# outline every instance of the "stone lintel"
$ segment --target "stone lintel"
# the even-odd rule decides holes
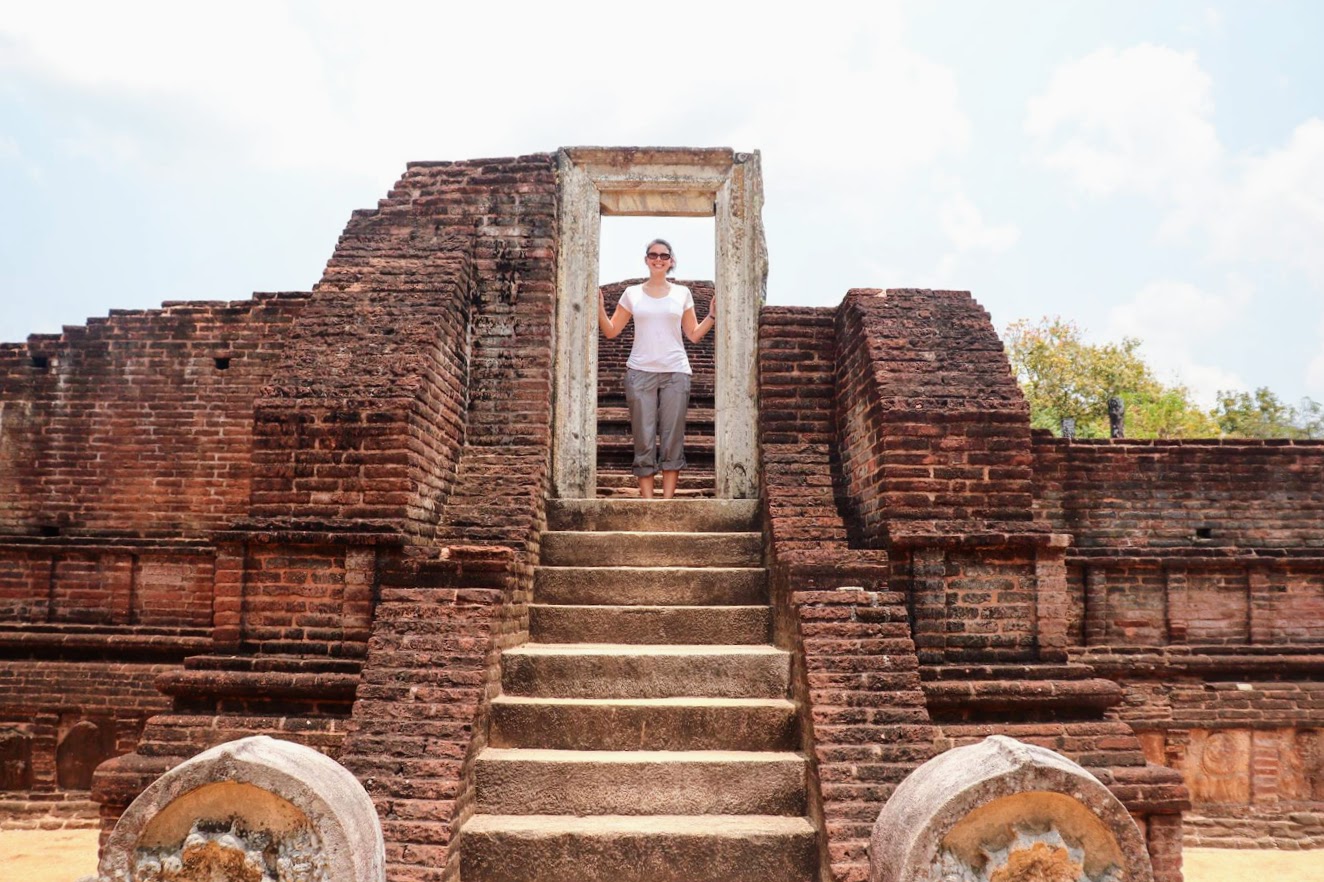
[[[715,211],[715,198],[712,192],[679,189],[674,191],[666,191],[659,188],[637,191],[629,190],[601,191],[601,212],[603,216],[697,217],[712,216]]]

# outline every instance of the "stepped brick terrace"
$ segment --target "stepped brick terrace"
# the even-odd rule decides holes
[[[874,820],[898,784],[933,756],[1001,734],[1055,751],[1093,773],[1136,821],[1158,882],[1179,882],[1181,844],[1324,848],[1324,442],[1065,440],[1030,430],[1028,410],[987,312],[966,292],[901,289],[811,293],[833,307],[766,307],[757,155],[708,150],[575,148],[514,158],[412,163],[375,209],[354,211],[314,289],[124,312],[0,347],[0,827],[101,825],[104,841],[131,801],[161,775],[206,749],[253,734],[300,743],[338,761],[366,788],[381,822],[389,882],[565,879],[867,880]],[[698,347],[683,499],[635,500],[618,373],[629,341],[562,340],[595,300],[596,227],[576,211],[718,215],[719,279],[689,282],[701,304],[717,291],[723,334]]]

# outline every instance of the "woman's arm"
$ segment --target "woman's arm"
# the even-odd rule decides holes
[[[692,343],[696,344],[700,342],[715,325],[715,311],[716,301],[715,294],[710,302],[709,311],[702,322],[697,322],[694,308],[687,309],[682,316],[682,329],[687,339]]]
[[[632,314],[629,309],[618,303],[613,316],[609,318],[606,311],[604,296],[600,288],[598,298],[599,303],[598,318],[599,329],[607,339],[613,339],[619,335],[630,321]]]

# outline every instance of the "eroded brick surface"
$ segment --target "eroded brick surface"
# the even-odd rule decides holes
[[[558,206],[555,158],[539,156],[412,165],[375,209],[355,212],[313,291],[122,313],[0,349],[0,748],[25,821],[88,818],[85,770],[110,755],[91,780],[105,830],[151,778],[205,747],[253,733],[298,740],[341,760],[365,782],[384,820],[391,882],[456,878],[455,832],[473,812],[473,757],[487,744],[487,703],[499,691],[499,653],[528,639],[528,611],[549,483]],[[1027,409],[987,315],[966,292],[854,290],[835,308],[764,307],[758,332],[762,498],[778,645],[796,650],[793,683],[804,751],[814,759],[809,814],[822,824],[826,877],[864,880],[871,823],[899,780],[935,753],[999,732],[1051,748],[1083,763],[1118,795],[1143,828],[1160,882],[1179,880],[1183,810],[1192,802],[1191,842],[1317,845],[1324,808],[1324,629],[1324,443],[1062,441],[1029,432]],[[601,347],[600,395],[607,407],[629,339]],[[695,350],[699,399],[708,396],[710,348]],[[711,286],[694,282],[701,315]]]

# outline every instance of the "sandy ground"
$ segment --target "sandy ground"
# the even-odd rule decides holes
[[[95,872],[99,831],[95,829],[0,831],[0,882],[72,882]]]
[[[97,830],[58,830],[54,831],[0,831],[0,882],[73,882],[96,871]],[[1258,850],[1187,849],[1184,854],[1185,882],[1247,882],[1252,879],[1267,882],[1319,882],[1324,879],[1324,850],[1301,852]]]

